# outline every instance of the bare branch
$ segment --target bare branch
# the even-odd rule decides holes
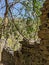
[[[13,2],[8,4],[10,4],[10,8],[14,6],[16,4],[20,2],[20,0]]]

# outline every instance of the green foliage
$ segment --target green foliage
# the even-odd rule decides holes
[[[0,25],[2,22],[2,18],[0,16]]]
[[[24,6],[20,9],[23,10],[21,9],[25,9],[25,14],[21,16],[23,17],[20,17],[20,20],[19,18],[15,19],[17,18],[14,18],[14,22],[9,19],[9,21],[6,29],[3,28],[3,32],[2,30],[0,33],[4,34],[3,35],[7,40],[9,45],[7,46],[10,46],[11,49],[11,45],[14,50],[16,48],[14,45],[16,44],[17,46],[17,42],[18,44],[20,40],[21,42],[24,37],[25,37],[25,38],[30,40],[31,39],[35,41],[39,40],[38,39],[38,34],[39,26],[41,22],[40,21],[40,17],[39,17],[41,14],[40,8],[41,8],[44,1],[45,0],[25,0],[20,3]],[[0,17],[0,24],[2,20]],[[14,39],[12,38],[14,36]],[[1,24],[0,27],[2,26]],[[13,41],[16,40],[18,41]],[[11,37],[9,36],[13,36]],[[16,3],[16,0],[15,1]],[[12,14],[13,14],[13,13],[12,12]],[[20,14],[21,14],[21,13],[20,12]],[[27,16],[27,14],[28,14],[28,15]],[[26,17],[26,18],[25,19],[25,17]],[[23,19],[21,19],[21,18],[22,18]],[[11,41],[11,39],[12,39],[12,40]],[[15,47],[15,48],[14,48],[14,47]]]

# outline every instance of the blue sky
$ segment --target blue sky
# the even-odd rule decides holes
[[[1,1],[3,2],[0,2],[0,17],[2,17],[5,11],[5,8],[1,9],[1,6],[2,8],[5,4],[4,0]]]
[[[16,4],[14,7],[15,7],[15,9],[12,8],[12,13],[13,13],[13,15],[18,15],[20,10],[23,7],[23,10],[21,11],[21,13],[23,15],[25,14],[25,10],[24,7],[19,3]],[[3,7],[5,4],[4,0],[1,0],[1,2],[0,2],[0,17],[4,17],[4,13],[5,13],[5,7],[2,10],[1,7]],[[13,2],[13,0],[8,0],[8,2]],[[16,17],[20,17],[20,15]],[[21,1],[24,1],[24,0],[21,0]],[[16,9],[18,9],[17,11]],[[26,14],[27,15],[27,13]],[[18,10],[19,10],[19,11]]]
[[[5,10],[5,6],[2,10],[1,7],[3,7],[5,4],[4,0],[2,0],[0,3],[0,17],[4,17]],[[18,10],[15,10],[17,9],[21,10],[19,9],[23,7],[22,6],[20,3],[18,3],[14,6],[16,9],[12,9],[12,11],[14,15],[17,14],[18,15],[19,14]],[[23,9],[21,13],[22,15],[25,14],[25,10]],[[9,0],[9,2],[13,2],[13,0]]]

